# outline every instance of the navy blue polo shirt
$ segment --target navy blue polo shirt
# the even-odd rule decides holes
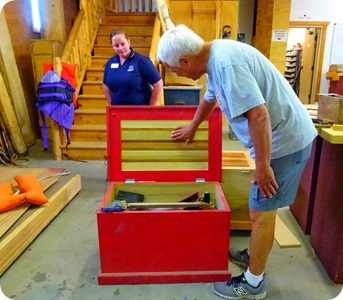
[[[157,70],[148,57],[136,52],[131,49],[131,52],[129,58],[125,60],[124,64],[120,65],[119,55],[115,55],[108,60],[105,67],[103,82],[111,91],[111,105],[149,105],[152,91],[151,85],[152,85],[159,81],[161,77]]]

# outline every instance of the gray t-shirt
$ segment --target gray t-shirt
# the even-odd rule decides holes
[[[252,140],[248,128],[248,120],[243,114],[253,108],[262,104],[266,106],[270,115],[272,132],[272,149],[271,158],[273,159],[285,156],[305,148],[316,137],[317,132],[307,110],[300,101],[290,85],[284,77],[268,59],[252,46],[232,40],[215,40],[212,45],[206,73],[207,82],[207,89],[204,97],[206,101],[216,100],[222,111],[228,120],[235,134],[245,147],[250,148],[251,156],[255,157]]]

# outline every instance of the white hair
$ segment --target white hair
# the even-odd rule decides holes
[[[157,50],[157,61],[166,63],[170,66],[175,67],[179,67],[180,63],[179,61],[182,56],[195,55],[199,53],[204,44],[204,40],[194,32],[186,26],[182,24],[168,30],[164,33],[160,39]]]

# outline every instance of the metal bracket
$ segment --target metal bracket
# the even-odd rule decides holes
[[[131,184],[136,182],[135,179],[127,179],[126,178],[125,183]]]

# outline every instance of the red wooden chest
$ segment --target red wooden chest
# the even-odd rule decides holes
[[[158,107],[138,106],[107,106],[108,179],[111,183],[97,213],[100,260],[99,284],[166,283],[227,281],[230,277],[228,259],[231,212],[219,182],[221,177],[222,129],[221,122],[222,118],[220,110],[216,108],[213,114],[200,126],[192,143],[178,142],[171,141],[170,133],[177,126],[187,124],[193,117],[197,106],[162,106]],[[201,195],[210,192],[210,200],[215,209],[207,210],[127,210],[120,212],[102,212],[101,208],[106,207],[118,197],[118,190],[143,194],[145,203],[168,202],[174,203],[195,191]]]

